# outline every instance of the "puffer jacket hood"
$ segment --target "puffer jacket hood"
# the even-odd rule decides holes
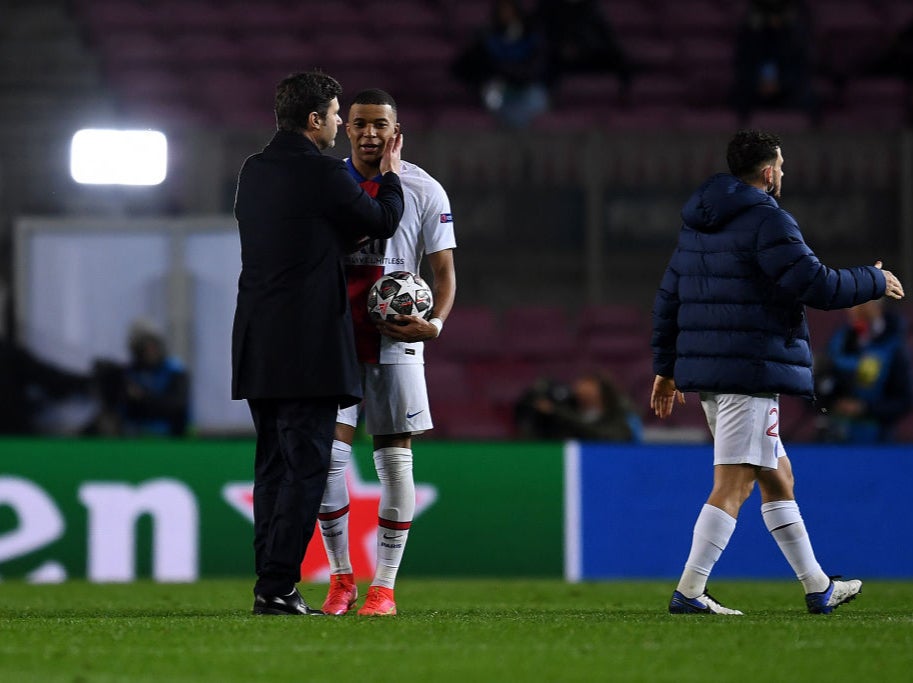
[[[720,173],[713,176],[703,183],[692,195],[682,209],[681,216],[684,223],[694,229],[704,233],[711,233],[719,231],[739,214],[755,206],[764,205],[778,207],[776,200],[759,189],[744,183],[734,176]]]

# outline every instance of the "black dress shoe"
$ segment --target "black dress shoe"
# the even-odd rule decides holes
[[[256,594],[252,612],[256,615],[325,615],[322,611],[310,608],[302,598],[296,588],[289,596],[268,596]]]

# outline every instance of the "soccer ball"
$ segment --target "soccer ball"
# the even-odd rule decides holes
[[[370,288],[367,303],[369,314],[375,320],[392,319],[396,314],[409,315],[417,315],[429,319],[433,305],[433,299],[431,289],[421,277],[408,271],[395,271],[386,274],[377,280]]]

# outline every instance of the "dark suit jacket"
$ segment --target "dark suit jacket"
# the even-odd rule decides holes
[[[242,265],[232,337],[232,398],[237,399],[338,397],[340,405],[353,405],[362,397],[342,256],[361,235],[385,239],[393,235],[402,216],[404,201],[398,174],[388,172],[383,178],[375,201],[358,186],[341,160],[323,154],[311,141],[298,133],[278,131],[264,151],[247,158],[240,172],[234,210],[240,233]]]

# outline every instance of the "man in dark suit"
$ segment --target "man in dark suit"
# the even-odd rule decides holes
[[[240,173],[235,204],[240,236],[242,266],[232,338],[232,398],[248,400],[257,436],[254,481],[255,614],[322,614],[309,608],[296,589],[304,553],[312,535],[327,476],[337,408],[358,403],[362,397],[342,256],[364,238],[388,238],[394,234],[404,211],[403,195],[399,177],[402,136],[384,154],[380,187],[373,199],[352,179],[342,161],[320,153],[335,143],[341,87],[333,78],[319,72],[296,73],[278,83],[275,104],[278,131],[265,149],[247,159]]]

